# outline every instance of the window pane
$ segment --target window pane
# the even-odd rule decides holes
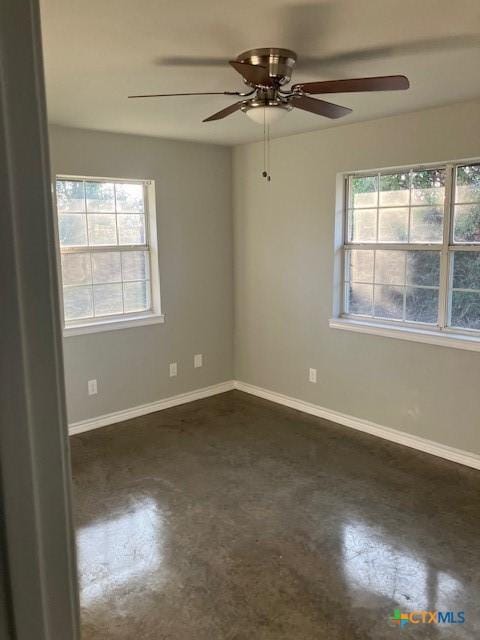
[[[375,301],[374,314],[376,317],[388,319],[403,319],[403,309],[404,287],[383,285],[375,285]]]
[[[119,314],[123,313],[123,305],[122,284],[103,284],[101,285],[93,285],[94,295],[95,316],[102,316],[106,315]]]
[[[373,283],[373,260],[374,252],[370,250],[353,250],[347,252],[347,259],[345,279],[355,282]]]
[[[451,310],[450,325],[454,327],[470,329],[480,330],[480,252],[452,252],[451,257],[452,263],[452,277],[453,291],[451,295]]]
[[[88,254],[82,253],[80,254],[65,254],[61,256],[62,272],[62,277],[63,285],[78,285],[91,283],[91,272],[90,255]]]
[[[141,245],[145,243],[145,220],[143,214],[119,214],[117,222],[118,226],[119,242],[121,244],[130,244]]]
[[[446,173],[444,168],[413,172],[412,177],[412,184],[411,205],[443,205],[445,196],[445,177]]]
[[[66,287],[63,289],[64,297],[64,310],[65,320],[68,321],[92,317],[93,313],[92,296],[92,290],[90,286],[85,286],[81,287]]]
[[[449,287],[449,326],[480,331],[480,251],[475,251],[476,247],[459,247],[460,251],[450,251],[450,284],[440,280],[442,253],[441,249],[446,232],[444,216],[446,204],[446,185],[449,168],[445,167],[421,169],[392,173],[349,177],[346,243],[353,244],[345,247],[345,312],[354,315],[374,316],[378,318],[435,325],[439,322],[439,302],[446,292],[441,287]],[[452,213],[452,243],[480,245],[480,162],[456,168]],[[353,243],[368,243],[377,244],[377,249],[363,249]],[[414,245],[422,250],[413,251]],[[404,246],[411,242],[413,247]]]
[[[410,234],[410,242],[429,243],[441,243],[443,240],[443,207],[417,207],[411,209]]]
[[[407,253],[407,284],[411,285],[430,286],[439,286],[440,270],[440,251],[411,251]]]
[[[405,257],[406,252],[402,251],[388,251],[378,250],[376,251],[375,264],[375,282],[381,284],[394,284],[403,285],[405,282]]]
[[[143,311],[150,308],[149,292],[150,294],[149,282],[144,281],[142,282],[129,282],[124,284],[124,297],[125,311],[126,313],[131,312]]]
[[[129,184],[125,183],[123,184],[115,183],[116,200],[117,212],[134,213],[144,213],[144,193],[142,184]]]
[[[480,252],[453,252],[453,289],[475,289],[480,290]]]
[[[352,283],[347,286],[347,312],[351,314],[371,316],[373,311],[373,285]]]
[[[456,178],[456,188],[455,201],[461,203],[480,202],[480,164],[457,167]]]
[[[438,318],[438,289],[419,288],[413,287],[407,287],[406,294],[406,320],[408,321],[435,324]]]
[[[88,222],[89,244],[94,246],[105,245],[117,245],[116,226],[116,216],[113,214],[88,214]]]
[[[64,298],[65,320],[70,321],[144,311],[151,308],[150,258],[148,250],[139,250],[131,245],[142,245],[146,249],[147,233],[145,186],[144,182],[117,182],[111,179],[74,178],[57,180],[56,184],[59,243],[62,250],[61,263]],[[120,243],[132,247],[135,251],[121,250]],[[63,248],[75,248],[68,251],[63,252]],[[93,247],[84,251],[79,248]]]
[[[84,185],[83,181],[73,181],[59,180],[56,184],[56,190],[57,208],[59,212],[85,212],[85,202]]]
[[[121,282],[121,274],[120,253],[116,252],[107,252],[103,253],[92,253],[93,283],[106,283]]]
[[[480,292],[474,292],[454,291],[452,295],[451,316],[451,326],[460,328],[464,328],[480,330]]]
[[[409,193],[410,183],[410,178],[409,173],[402,173],[380,176],[380,183],[379,206],[400,206],[409,204],[410,192]]]
[[[88,244],[87,239],[86,216],[82,214],[67,214],[63,213],[58,216],[60,247],[81,246],[85,246]]]
[[[377,192],[377,176],[364,176],[360,177],[350,177],[350,207],[354,208],[365,207],[376,207],[378,195]]]
[[[85,187],[86,191],[87,211],[92,212],[115,212],[114,191],[114,187],[113,183],[103,182],[88,182],[87,180]]]
[[[150,275],[149,273],[148,252],[126,251],[122,252],[122,267],[123,281],[136,280],[142,280],[149,279]]]
[[[379,214],[379,236],[378,238],[380,242],[406,242],[408,237],[408,208],[393,208],[391,209],[380,209]]]
[[[349,242],[376,242],[376,231],[377,209],[360,209],[358,210],[349,210],[348,235]]]
[[[459,205],[455,206],[454,223],[454,241],[461,243],[480,243],[480,202],[479,204],[469,205]]]

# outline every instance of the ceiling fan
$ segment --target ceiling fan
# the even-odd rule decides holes
[[[290,80],[297,61],[297,54],[289,49],[275,48],[260,48],[246,51],[229,63],[242,77],[249,90],[244,92],[234,91],[138,95],[128,96],[130,98],[141,98],[198,95],[227,95],[243,98],[203,120],[207,122],[222,119],[240,110],[244,112],[250,119],[259,124],[269,125],[294,108],[296,108],[332,119],[336,119],[351,113],[352,109],[329,102],[311,97],[315,95],[360,92],[404,90],[409,88],[409,82],[406,76],[399,75],[320,81],[294,84],[287,88],[283,88]]]

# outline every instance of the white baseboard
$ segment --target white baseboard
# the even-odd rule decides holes
[[[476,469],[480,469],[480,455],[455,448],[368,421],[335,411],[276,392],[239,381],[230,380],[218,384],[174,396],[150,403],[107,414],[94,418],[69,424],[69,435],[73,435],[127,420],[165,409],[236,389],[303,412],[312,415],[415,449]]]
[[[265,399],[336,423],[415,449],[476,469],[480,469],[480,455],[455,448],[387,427],[382,426],[372,422],[335,411],[307,402],[236,380],[234,384],[236,389]]]
[[[229,391],[234,388],[234,381],[230,380],[218,384],[173,396],[157,401],[128,409],[110,413],[93,418],[69,424],[69,435],[73,435],[127,420],[165,409]]]

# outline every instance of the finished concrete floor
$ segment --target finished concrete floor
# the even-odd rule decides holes
[[[73,437],[71,441],[83,631],[82,640],[359,640],[418,639],[459,640],[480,638],[480,473],[235,391]],[[465,624],[409,624],[401,629],[389,622],[394,610],[465,611]]]

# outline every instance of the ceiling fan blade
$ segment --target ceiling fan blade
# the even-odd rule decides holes
[[[381,91],[404,90],[409,88],[409,81],[407,77],[402,75],[395,75],[391,76],[384,76],[323,81],[298,84],[294,85],[292,89],[298,88],[310,94],[345,93],[356,92]]]
[[[321,69],[327,67],[336,67],[341,64],[388,58],[400,56],[439,52],[444,53],[449,51],[464,50],[471,48],[478,48],[480,44],[480,34],[459,34],[440,38],[428,38],[394,44],[381,45],[364,49],[360,49],[319,56],[300,55],[298,63],[298,69]]]
[[[332,119],[336,119],[347,115],[353,111],[349,108],[345,107],[311,97],[299,95],[293,97],[292,102],[293,106],[315,114],[323,116]]]
[[[200,66],[210,66],[214,67],[219,66],[224,66],[226,63],[226,59],[221,57],[205,56],[206,57],[173,56],[168,57],[160,57],[156,58],[155,63],[159,65],[172,66],[193,66],[191,67]]]
[[[256,65],[245,62],[237,61],[233,60],[228,63],[249,83],[254,85],[261,84],[270,84],[270,78],[268,72],[268,68],[262,65]]]
[[[226,91],[224,92],[204,92],[180,93],[158,94],[134,95],[128,96],[128,98],[142,98],[161,97],[184,96],[189,96],[212,95],[241,95],[241,93],[237,91]]]
[[[244,101],[239,101],[229,106],[214,114],[203,120],[203,122],[207,122],[222,119],[235,112],[241,109],[241,107],[244,103]]]
[[[299,59],[297,63],[297,70],[307,70],[324,69],[330,66],[336,68],[341,64],[423,53],[445,52],[480,47],[480,34],[465,33],[435,38],[427,38],[393,44],[380,45],[368,48],[316,56],[308,55],[307,51],[316,48],[323,34],[329,34],[329,27],[332,17],[332,12],[326,4],[318,5],[294,5],[287,6],[284,24],[289,26],[281,39],[285,45],[300,53]],[[197,57],[191,56],[165,56],[154,59],[156,65],[187,67],[220,67],[225,65],[225,58],[212,56]]]

